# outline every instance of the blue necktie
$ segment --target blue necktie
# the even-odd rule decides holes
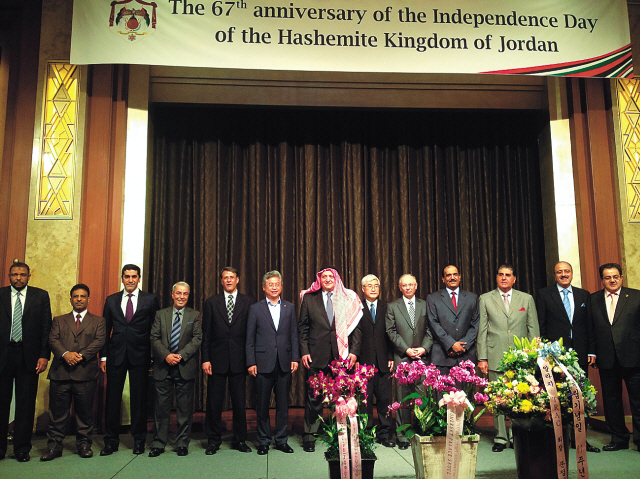
[[[180,315],[179,310],[176,314],[171,333],[170,346],[170,353],[177,353],[179,348],[179,343],[181,326]]]
[[[375,305],[376,304],[372,304],[370,310],[373,321],[375,323],[376,314]]]
[[[332,296],[332,292],[328,292],[327,295],[326,311],[327,315],[330,325],[333,325],[334,315],[333,305],[331,297]]]
[[[568,296],[569,291],[565,288],[562,292],[564,296],[562,301],[567,314],[570,321],[570,323],[572,318],[571,311],[571,307],[570,302]]]

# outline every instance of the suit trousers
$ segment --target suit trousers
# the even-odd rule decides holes
[[[155,410],[154,414],[155,426],[155,436],[150,447],[164,449],[168,442],[170,418],[170,414],[174,392],[175,390],[177,424],[176,447],[188,447],[190,440],[192,425],[195,379],[187,380],[182,378],[178,365],[169,367],[169,373],[165,379],[155,381]]]
[[[119,441],[119,435],[121,420],[121,408],[122,396],[127,374],[129,374],[131,418],[131,431],[135,445],[144,444],[147,434],[147,408],[148,364],[136,365],[130,364],[126,356],[124,362],[118,366],[110,365],[107,357],[107,377],[105,418],[105,445],[110,444],[117,448]]]
[[[623,379],[627,389],[632,416],[633,432],[633,441],[640,448],[640,367],[628,368],[622,367],[615,356],[613,369],[599,369],[602,389],[603,405],[606,424],[612,435],[611,442],[629,444],[630,433],[626,425],[623,407],[622,388]]]
[[[15,391],[16,395],[13,448],[15,454],[30,451],[32,447],[31,438],[34,420],[38,381],[38,376],[35,372],[36,364],[26,365],[24,357],[22,343],[9,345],[6,363],[0,377],[0,453],[7,454],[7,437],[11,402],[13,394],[14,381],[15,379]]]
[[[307,371],[305,385],[306,396],[305,401],[304,426],[303,442],[314,443],[316,439],[315,435],[318,431],[321,424],[316,420],[323,415],[323,396],[314,397],[313,391],[308,384],[308,379],[322,371],[325,375],[331,375],[331,370],[329,366],[322,369],[310,367]]]
[[[223,374],[215,373],[208,377],[207,398],[207,407],[205,423],[205,429],[208,439],[208,445],[220,445],[222,440],[221,438],[222,430],[222,412],[227,380],[228,378],[229,391],[231,398],[233,413],[233,444],[246,441],[247,435],[246,408],[246,372],[234,373],[229,371]]]
[[[380,440],[389,439],[392,433],[391,428],[391,419],[388,415],[388,408],[391,403],[392,391],[392,382],[391,373],[382,373],[378,371],[367,383],[367,397],[366,412],[368,416],[366,428],[370,430],[373,426],[373,399],[376,398],[377,414],[379,423],[376,429],[376,437]]]
[[[258,373],[255,380],[257,424],[258,442],[260,446],[267,446],[271,444],[272,440],[270,423],[269,408],[270,399],[272,390],[274,391],[276,404],[276,421],[274,434],[275,438],[275,442],[277,446],[286,444],[288,439],[287,431],[288,421],[288,398],[292,380],[292,376],[291,371],[283,371],[280,366],[279,361],[276,360],[276,368],[270,373]]]
[[[494,439],[494,443],[499,444],[504,444],[508,445],[511,441],[511,428],[507,429],[506,424],[506,419],[504,415],[500,415],[498,416],[494,416],[494,426],[497,431],[497,433]],[[503,373],[495,371],[489,370],[489,381],[494,381],[498,379],[503,376]]]
[[[49,407],[49,424],[47,432],[48,442],[48,449],[62,451],[64,438],[68,431],[68,425],[72,400],[73,399],[76,421],[76,448],[85,445],[90,447],[92,443],[92,436],[94,423],[93,418],[93,407],[97,382],[93,381],[50,380]]]
[[[423,384],[424,378],[423,376],[416,384],[406,384],[402,385],[398,383],[397,386],[397,399],[399,402],[411,393],[416,392],[422,395],[426,395],[426,390]],[[396,426],[398,427],[404,424],[411,424],[412,416],[412,409],[396,409]],[[396,431],[397,442],[408,442],[405,436],[404,432],[400,432]]]

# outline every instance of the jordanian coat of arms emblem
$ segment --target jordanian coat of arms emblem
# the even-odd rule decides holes
[[[109,22],[109,29],[125,40],[130,41],[134,41],[139,40],[155,32],[156,28],[156,14],[157,4],[154,2],[148,2],[141,0],[121,0],[121,1],[111,1],[111,12]]]

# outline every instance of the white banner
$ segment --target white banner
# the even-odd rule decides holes
[[[386,0],[160,0],[152,2],[140,0],[74,0],[71,62],[75,64],[115,63],[251,69],[325,71],[451,73],[491,73],[574,76],[632,77],[633,72],[626,0],[408,0],[401,2]]]

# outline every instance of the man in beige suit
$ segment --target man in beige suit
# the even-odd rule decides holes
[[[177,415],[177,424],[176,451],[178,456],[187,456],[192,422],[195,378],[198,374],[200,367],[198,351],[202,341],[202,322],[200,313],[186,306],[190,292],[190,286],[184,282],[178,282],[173,287],[172,294],[173,306],[161,310],[156,313],[150,336],[154,359],[153,375],[155,382],[156,395],[155,402],[155,434],[148,457],[156,457],[163,453],[168,440],[170,415],[173,392],[175,388]]]
[[[72,399],[73,397],[76,420],[76,445],[79,456],[83,458],[92,458],[93,403],[99,371],[98,353],[106,339],[105,318],[91,314],[87,310],[90,292],[89,287],[83,284],[77,284],[70,291],[70,301],[73,308],[73,312],[54,318],[49,336],[49,344],[54,357],[49,371],[50,389],[50,419],[47,433],[48,439],[48,449],[41,457],[41,461],[49,461],[62,455],[64,437],[65,437]]]
[[[488,374],[490,381],[496,380],[502,373],[496,371],[505,352],[514,345],[513,340],[514,336],[532,339],[540,335],[535,303],[531,295],[513,289],[516,279],[513,266],[504,263],[498,268],[497,279],[497,289],[481,295],[479,299],[480,320],[477,343],[478,367],[484,374]],[[498,432],[494,440],[493,452],[502,452],[509,442],[509,436],[506,428],[504,415],[493,418]]]

